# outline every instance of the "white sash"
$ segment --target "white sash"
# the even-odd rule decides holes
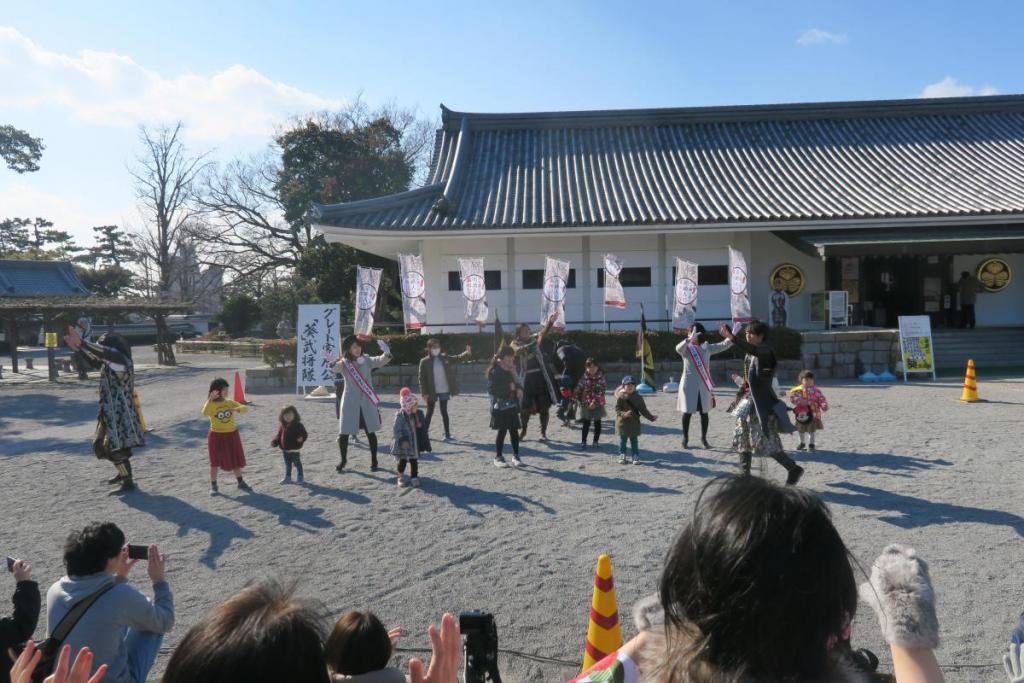
[[[371,402],[375,406],[379,405],[380,400],[372,387],[366,380],[351,361],[347,359],[343,359],[342,364],[355,384],[359,389]]]
[[[711,397],[711,408],[716,407],[716,399],[713,391],[715,386],[710,374],[709,369],[705,363],[699,347],[695,343],[691,342],[687,346],[691,359],[698,374],[703,383],[710,393]]]

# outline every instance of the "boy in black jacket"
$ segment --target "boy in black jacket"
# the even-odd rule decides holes
[[[41,600],[38,584],[31,579],[31,566],[23,560],[15,560],[10,568],[17,583],[13,597],[14,611],[12,617],[0,619],[0,683],[9,683],[10,668],[14,665],[9,656],[9,650],[31,638],[36,629],[40,612]]]

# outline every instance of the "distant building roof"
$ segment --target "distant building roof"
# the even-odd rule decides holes
[[[893,219],[888,222],[935,217],[1024,217],[1024,95],[1005,96],[728,107],[505,114],[460,113],[442,107],[442,128],[438,130],[427,186],[407,192],[343,204],[312,206],[310,220],[320,226],[387,231],[417,231],[564,226],[716,225],[741,223],[804,224],[849,219]]]
[[[0,260],[0,297],[16,297],[20,299],[38,297],[65,297],[90,296],[91,293],[78,278],[71,263],[56,261]]]

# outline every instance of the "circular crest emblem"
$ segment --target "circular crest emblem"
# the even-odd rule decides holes
[[[555,302],[560,302],[565,298],[566,288],[566,282],[560,276],[552,276],[545,281],[543,292],[544,297],[550,301]]]
[[[474,302],[482,300],[485,296],[485,282],[481,276],[473,274],[465,277],[462,282],[462,290],[464,295],[468,301]]]
[[[403,292],[407,298],[418,298],[422,297],[425,291],[425,280],[422,274],[416,271],[407,272],[403,282]]]
[[[698,289],[697,285],[693,280],[686,278],[681,278],[677,281],[675,294],[678,302],[683,305],[692,305],[696,301]]]
[[[369,310],[373,308],[376,302],[376,289],[369,283],[360,283],[357,292],[357,305],[360,310]]]
[[[733,267],[730,278],[730,287],[733,294],[739,295],[745,292],[747,285],[747,274],[745,270],[739,267]]]
[[[988,292],[998,292],[1002,291],[1008,287],[1012,279],[1012,272],[1010,266],[1004,259],[998,258],[993,258],[983,261],[978,267],[976,276]]]
[[[769,283],[772,290],[785,292],[790,297],[798,295],[803,289],[805,285],[805,278],[803,272],[798,266],[789,263],[785,263],[777,266],[771,273],[769,279]]]

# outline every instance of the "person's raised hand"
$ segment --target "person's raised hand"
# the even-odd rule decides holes
[[[657,421],[657,415],[652,414],[651,419],[652,422]]]
[[[87,647],[83,647],[76,656],[74,663],[70,665],[70,645],[64,645],[59,654],[57,664],[53,674],[44,679],[44,683],[98,683],[104,676],[107,670],[106,664],[100,666],[94,675],[90,676],[94,656]]]
[[[132,568],[136,564],[137,560],[133,560],[128,557],[128,548],[126,546],[121,549],[119,566],[116,575],[120,578],[126,580]]]
[[[462,651],[462,640],[458,625],[455,618],[452,614],[447,613],[442,616],[440,631],[432,624],[428,631],[431,641],[432,652],[429,667],[424,674],[423,663],[418,659],[411,659],[409,663],[409,677],[410,683],[456,683]]]
[[[147,571],[152,583],[160,583],[165,581],[166,556],[160,553],[158,548],[155,544],[151,544],[148,549]]]
[[[719,328],[719,332],[724,338],[729,339],[734,339],[734,335],[729,327],[724,323],[722,323]]]
[[[400,637],[404,635],[404,633],[401,627],[397,627],[388,631],[388,636],[391,643],[393,647],[396,645]]]
[[[12,570],[14,577],[17,582],[31,580],[32,569],[30,564],[23,560],[19,559],[14,562]]]
[[[41,658],[42,653],[35,646],[35,642],[30,639],[26,642],[25,647],[16,659],[13,666],[10,671],[10,679],[11,683],[30,683],[32,679],[32,675]]]

